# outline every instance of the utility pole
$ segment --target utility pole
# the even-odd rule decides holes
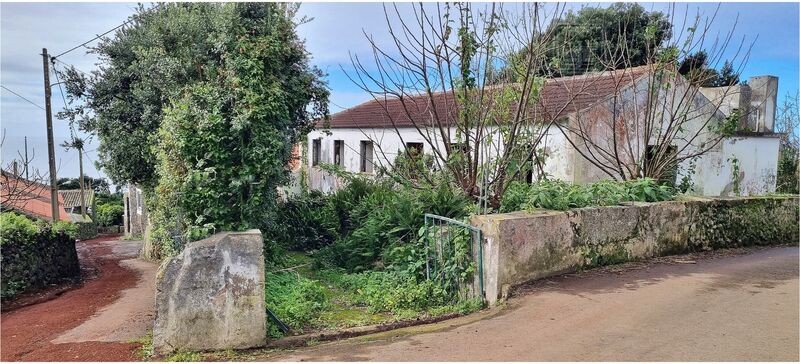
[[[25,159],[24,166],[25,176],[26,180],[29,180],[28,165],[29,165],[28,148],[27,140],[27,136],[25,136],[24,139],[24,143],[25,153],[24,157]]]
[[[49,56],[46,48],[43,48],[43,66],[44,76],[45,98],[46,119],[47,131],[48,149],[49,169],[50,181],[51,201],[52,217],[54,222],[60,220],[58,198],[57,181],[55,159],[55,151],[53,133],[52,115],[51,106],[51,88],[49,76]]]
[[[83,143],[81,142],[77,147],[79,154],[79,181],[81,204],[81,210],[83,221],[87,220],[86,219],[86,205],[84,191],[84,180],[83,165],[82,161],[83,157]]]

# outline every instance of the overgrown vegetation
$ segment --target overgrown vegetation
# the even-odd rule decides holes
[[[673,199],[676,193],[674,189],[666,185],[658,185],[655,180],[647,178],[622,182],[602,181],[587,185],[579,185],[561,181],[542,181],[530,185],[519,182],[512,184],[504,195],[500,211],[507,212],[539,208],[555,210],[563,210],[591,206],[601,206],[616,205],[627,201],[650,202],[664,201]]]
[[[1,296],[3,300],[11,298],[24,291],[41,287],[67,279],[79,278],[80,272],[75,244],[75,237],[78,233],[76,225],[62,220],[53,224],[40,220],[32,220],[24,216],[11,212],[5,212],[0,215],[0,256],[2,276],[0,280]]]
[[[184,241],[198,239],[215,231],[262,228],[272,220],[277,186],[286,183],[292,147],[316,120],[326,116],[328,91],[319,70],[309,64],[309,56],[295,30],[305,19],[295,19],[297,5],[272,3],[162,3],[148,9],[143,6],[130,19],[130,23],[93,49],[103,61],[102,69],[89,77],[71,68],[65,72],[71,105],[62,115],[70,118],[84,130],[97,134],[101,142],[98,152],[101,167],[117,183],[138,183],[145,191],[146,203],[153,228],[144,255],[149,258],[158,259],[181,251],[181,235]]]

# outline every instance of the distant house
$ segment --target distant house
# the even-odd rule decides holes
[[[332,115],[327,122],[319,121],[316,129],[307,135],[308,154],[302,157],[307,167],[307,186],[326,193],[338,189],[342,181],[320,168],[320,164],[335,164],[347,171],[372,175],[378,167],[391,165],[398,152],[411,148],[424,153],[431,153],[433,146],[420,134],[424,132],[439,150],[444,150],[444,137],[449,134],[450,144],[456,141],[456,129],[452,126],[442,129],[432,124],[432,115],[447,115],[454,121],[458,114],[453,92],[435,92],[431,98],[426,95],[405,96],[405,104],[394,98],[369,101]],[[751,77],[746,84],[721,88],[693,88],[692,99],[685,102],[688,118],[703,111],[719,122],[743,110],[749,110],[734,133],[697,158],[682,161],[675,172],[675,183],[686,177],[692,180],[694,193],[707,196],[744,195],[757,195],[774,192],[776,180],[779,136],[773,132],[775,117],[777,78],[773,76]],[[590,124],[592,140],[598,144],[606,143],[621,131],[606,127],[622,107],[637,113],[645,112],[636,106],[646,104],[651,68],[644,66],[569,77],[547,79],[537,105],[537,112],[548,113],[556,123],[543,130],[544,138],[538,146],[547,150],[543,170],[551,178],[584,184],[610,177],[583,156],[591,146],[574,145],[566,136],[580,122]],[[680,135],[673,140],[695,149],[713,137],[704,131],[698,139],[687,141]],[[639,149],[630,153],[643,156],[654,145],[639,145]],[[679,131],[687,134],[705,129],[690,122],[685,124],[696,129]],[[677,82],[674,88],[689,88],[688,82]],[[581,88],[580,94],[570,95],[570,91]],[[669,101],[657,100],[663,105]]]
[[[82,208],[85,204],[86,214],[88,215],[86,219],[90,222],[93,214],[94,198],[94,189],[84,189],[84,202],[81,201],[81,189],[75,189],[73,190],[59,190],[59,194],[63,199],[63,207],[70,216],[73,222],[84,222]]]
[[[3,169],[0,177],[0,204],[3,211],[14,211],[30,217],[51,221],[53,217],[50,186],[29,180],[6,171]],[[59,205],[59,220],[64,221],[71,221],[70,217],[63,205],[64,201],[63,197],[59,195],[58,199]]]

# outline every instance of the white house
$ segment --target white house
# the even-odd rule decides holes
[[[650,152],[654,142],[630,137],[632,128],[642,127],[643,120],[657,120],[663,124],[652,130],[667,130],[668,119],[686,115],[687,121],[674,131],[673,148],[689,155],[701,151],[699,156],[682,160],[676,168],[676,183],[686,180],[691,181],[693,193],[709,196],[742,195],[758,195],[775,191],[779,138],[773,131],[776,105],[777,78],[773,76],[751,77],[746,84],[716,88],[695,88],[678,75],[667,88],[665,80],[655,81],[651,67],[642,67],[570,77],[548,79],[542,90],[538,107],[545,111],[558,110],[554,123],[542,127],[543,140],[537,147],[545,150],[544,172],[551,177],[576,183],[588,183],[611,177],[604,170],[603,147],[614,143],[615,158],[623,165]],[[307,152],[303,156],[308,187],[328,193],[338,188],[340,181],[318,167],[321,163],[335,164],[347,171],[372,175],[378,166],[390,166],[398,152],[410,147],[430,154],[434,144],[442,151],[442,129],[433,126],[421,127],[432,113],[454,113],[455,108],[452,93],[439,92],[430,97],[426,95],[412,96],[412,103],[423,106],[411,111],[396,99],[372,100],[332,115],[327,122],[319,122],[316,130],[307,135]],[[728,117],[737,114],[742,116],[735,131],[716,143],[720,136],[713,128]],[[664,89],[656,103],[647,103],[650,86],[656,82]],[[657,105],[664,108],[657,117],[644,118],[644,105]],[[682,89],[686,100],[665,96]],[[450,127],[446,133],[454,141],[454,128]],[[615,144],[623,141],[627,143],[625,149]],[[627,126],[623,128],[616,127],[620,122]]]

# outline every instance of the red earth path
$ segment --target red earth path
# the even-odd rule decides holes
[[[74,289],[67,291],[48,301],[34,304],[4,312],[0,316],[0,360],[5,361],[137,361],[136,350],[140,344],[130,343],[100,342],[95,341],[54,344],[50,341],[86,321],[101,308],[112,303],[121,296],[121,291],[136,285],[139,273],[119,264],[121,260],[133,258],[132,254],[115,254],[110,243],[118,237],[103,237],[80,242],[77,246],[85,281]]]

